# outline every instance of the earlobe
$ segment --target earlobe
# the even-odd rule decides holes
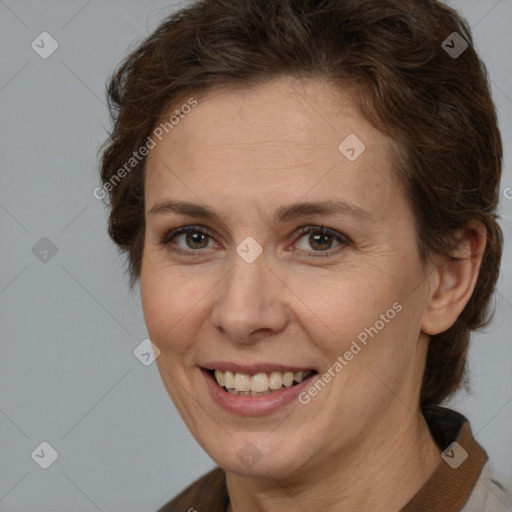
[[[436,335],[449,329],[455,322],[470,299],[476,284],[486,244],[487,232],[485,226],[480,222],[472,221],[455,233],[458,243],[451,257],[440,258],[433,272],[435,285],[430,289],[430,295],[421,326],[422,331],[429,335]]]

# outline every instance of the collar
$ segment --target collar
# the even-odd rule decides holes
[[[445,512],[459,512],[469,498],[481,471],[488,458],[486,453],[473,437],[468,420],[461,413],[436,405],[430,405],[421,409],[434,439],[443,452],[444,457],[428,480],[410,501],[399,512],[431,512],[441,510]],[[217,467],[192,484],[174,499],[157,512],[170,512],[194,509],[212,512],[225,512],[229,501],[225,473],[221,468]],[[466,452],[468,457],[462,461]]]
[[[453,410],[435,405],[430,405],[423,408],[422,411],[434,439],[443,453],[443,458],[434,472],[428,480],[410,501],[399,512],[425,512],[439,510],[446,512],[456,512],[460,511],[468,499],[483,468],[488,459],[487,454],[474,438],[468,420],[461,414]]]

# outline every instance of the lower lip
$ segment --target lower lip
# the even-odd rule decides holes
[[[207,370],[200,369],[206,381],[207,386],[215,402],[229,412],[239,414],[253,416],[268,414],[273,412],[295,400],[302,391],[311,384],[311,380],[318,374],[313,374],[300,383],[293,386],[272,392],[271,394],[259,396],[235,395],[229,393],[224,390]]]

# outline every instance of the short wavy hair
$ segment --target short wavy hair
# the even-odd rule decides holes
[[[133,168],[121,174],[122,169],[170,109],[180,105],[184,98],[213,90],[251,87],[282,77],[323,80],[350,92],[363,117],[392,140],[396,176],[414,216],[418,248],[424,267],[434,254],[451,255],[450,235],[473,219],[482,222],[487,230],[487,242],[476,286],[471,298],[451,328],[431,337],[420,397],[421,405],[439,403],[467,384],[466,361],[471,331],[487,326],[493,317],[489,304],[498,278],[504,240],[496,212],[498,204],[502,162],[502,143],[485,66],[475,51],[469,25],[452,9],[437,0],[201,0],[169,15],[156,29],[122,60],[107,83],[107,94],[113,127],[101,149],[100,174],[109,209],[109,235],[127,259],[131,289],[140,276],[145,231],[144,196],[144,158],[132,163]]]

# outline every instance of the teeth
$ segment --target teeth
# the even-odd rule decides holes
[[[283,376],[283,382],[284,386],[289,387],[293,384],[294,379],[294,375],[293,372],[285,372]]]
[[[240,373],[236,373],[234,377],[234,386],[235,390],[241,392],[241,391],[246,392],[250,391],[251,387],[251,378],[246,374]]]
[[[250,387],[251,391],[256,392],[262,392],[267,391],[269,387],[269,383],[267,375],[264,373],[260,373],[251,377],[250,382]]]
[[[281,389],[282,385],[282,374],[283,373],[274,371],[270,373],[269,384],[269,388],[273,390]]]
[[[220,374],[224,373],[224,386],[229,389],[234,389],[234,375],[233,373],[229,371],[223,372],[216,370]],[[220,386],[221,384],[220,383],[218,379],[217,380]]]
[[[228,371],[224,372],[219,370],[215,370],[214,375],[216,380],[221,387],[225,387],[231,394],[239,395],[254,396],[266,395],[275,390],[280,390],[283,386],[288,387],[292,386],[294,382],[299,383],[313,373],[309,370],[305,370],[294,373],[292,372],[284,372],[275,371],[264,373],[259,373],[252,376],[242,373],[235,373]]]
[[[224,373],[219,371],[220,370],[215,370],[215,377],[220,386],[222,386],[222,388],[225,384],[225,380]]]

